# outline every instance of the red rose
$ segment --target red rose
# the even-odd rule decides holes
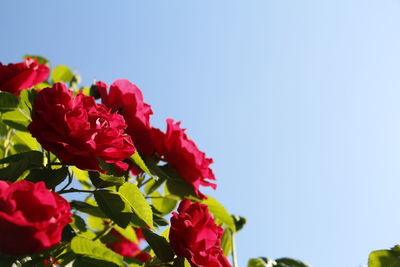
[[[130,157],[135,151],[131,138],[125,135],[124,132],[126,125],[123,117],[116,113],[110,113],[110,111],[106,106],[96,103],[93,97],[86,96],[79,91],[78,96],[73,96],[73,92],[67,89],[65,85],[61,83],[57,83],[52,88],[46,88],[39,92],[35,100],[33,107],[34,112],[33,119],[28,128],[31,133],[46,150],[53,152],[61,159],[63,163],[74,165],[81,169],[101,171],[97,157],[108,163],[115,164],[118,170],[126,170],[129,165],[121,161]]]
[[[28,89],[39,83],[44,81],[49,77],[50,69],[44,64],[37,64],[37,59],[26,58],[24,62],[13,64],[4,65],[0,62],[0,91],[3,91],[11,93],[19,97],[21,90]]]
[[[67,201],[55,193],[48,190],[43,182],[34,183],[24,180],[15,183],[11,183],[0,181],[0,251],[7,254],[18,255],[28,254],[42,251],[60,242],[63,228],[71,221],[70,207]]]
[[[177,255],[184,257],[189,261],[192,267],[231,267],[231,265],[223,253],[221,247],[221,239],[224,232],[222,228],[216,225],[214,220],[208,210],[207,205],[201,204],[198,202],[191,203],[189,199],[184,199],[180,204],[178,208],[179,214],[175,212],[172,213],[171,221],[171,225],[169,237],[171,245]]]
[[[210,158],[206,158],[205,153],[201,152],[193,141],[189,139],[185,132],[185,129],[180,128],[180,122],[176,123],[171,119],[167,119],[167,131],[163,138],[162,146],[157,145],[159,154],[163,156],[163,160],[167,162],[169,166],[173,168],[186,182],[192,185],[197,196],[201,198],[206,198],[199,190],[199,186],[209,186],[216,190],[216,184],[211,183],[205,179],[216,180],[212,170],[209,166],[214,161]],[[160,135],[160,131],[156,133]],[[162,138],[160,137],[156,139]]]
[[[152,136],[153,129],[150,125],[150,117],[153,113],[150,105],[144,103],[143,96],[139,88],[126,79],[118,79],[110,87],[109,91],[107,93],[107,85],[101,81],[96,83],[96,87],[99,91],[102,101],[102,103],[113,110],[117,110],[124,118],[127,124],[126,133],[130,135],[134,141],[135,146],[141,155],[150,156],[153,154],[154,150]]]
[[[144,263],[145,262],[152,257],[147,253],[141,250],[139,246],[140,242],[145,239],[144,238],[140,229],[141,228],[135,228],[135,229],[139,243],[135,243],[127,239],[120,234],[120,233],[113,229],[111,233],[117,240],[114,241],[108,244],[107,243],[107,247],[111,249],[117,253],[125,257],[129,257],[138,259],[139,260]]]

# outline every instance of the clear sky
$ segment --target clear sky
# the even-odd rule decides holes
[[[211,193],[233,213],[248,217],[249,223],[236,239],[240,266],[244,267],[249,257],[265,256],[274,258],[284,256],[296,257],[319,267],[356,267],[366,263],[369,251],[389,247],[400,242],[400,214],[398,210],[400,183],[400,2],[396,0],[204,0],[104,1],[96,0],[42,1],[2,0],[0,6],[1,27],[0,59],[3,63],[18,62],[25,53],[44,55],[55,65],[65,64],[80,71],[86,85],[94,79],[103,80],[109,83],[118,78],[127,78],[138,85],[155,112],[152,122],[163,129],[168,116],[182,121],[189,135],[215,162],[213,167],[218,179],[218,190]]]

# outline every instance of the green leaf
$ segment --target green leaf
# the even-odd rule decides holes
[[[311,266],[307,264],[296,259],[288,258],[280,258],[275,260],[277,264],[276,267],[311,267]]]
[[[161,261],[161,260],[156,257],[154,257],[152,258],[147,261],[146,262],[144,266],[145,267],[171,267],[173,266],[169,264]]]
[[[41,56],[33,55],[25,55],[24,58],[24,60],[29,57],[29,58],[36,59],[39,65],[40,64],[44,64],[48,66],[48,67],[50,66],[50,62],[45,58]]]
[[[167,215],[168,214],[174,210],[176,206],[178,201],[177,200],[166,197],[164,197],[159,193],[155,191],[151,195],[151,197],[154,197],[151,199],[153,207],[156,209],[163,215]]]
[[[163,177],[158,176],[158,178],[157,180],[153,179],[151,180],[145,185],[144,192],[148,195],[152,194],[155,190],[156,190],[165,182],[165,178]]]
[[[105,190],[95,191],[94,196],[96,201],[103,212],[111,219],[117,223],[120,227],[125,228],[127,227],[132,217],[132,213],[131,209],[126,200],[121,197],[121,195],[116,192]]]
[[[247,222],[247,219],[241,216],[236,215],[232,215],[232,219],[233,218],[236,230],[236,232],[240,231],[244,226]]]
[[[93,185],[97,188],[104,188],[116,185],[122,185],[124,182],[125,184],[125,179],[122,177],[117,177],[110,175],[100,174],[102,173],[90,171],[89,173],[89,177]]]
[[[150,206],[147,202],[145,198],[137,186],[131,183],[125,183],[119,188],[119,192],[120,194],[126,201],[130,206],[135,214],[146,223],[149,227],[153,228],[153,216],[152,211]]]
[[[276,262],[274,260],[266,258],[260,259],[262,258],[253,258],[248,261],[248,263],[247,267],[272,267],[276,265]]]
[[[105,261],[82,256],[78,256],[74,261],[71,267],[114,267],[119,266],[121,265],[116,265],[113,263]]]
[[[400,267],[400,257],[399,253],[394,250],[377,250],[379,251],[374,251],[370,253],[368,263],[368,267]]]
[[[102,260],[116,264],[119,266],[123,266],[123,257],[109,249],[103,244],[101,242],[88,240],[88,239],[80,237],[74,237],[71,242],[71,248],[73,252],[98,260]]]
[[[85,222],[83,218],[75,214],[73,216],[73,223],[72,223],[79,231],[83,232],[87,231],[86,223]]]
[[[102,170],[106,171],[108,175],[112,175],[118,177],[124,176],[124,175],[128,173],[128,170],[124,172],[118,172],[114,164],[108,163],[107,163],[100,158],[97,158],[98,162],[99,160],[99,165]]]
[[[32,150],[36,150],[39,148],[39,144],[36,140],[36,139],[32,137],[30,133],[17,131],[14,135],[13,138],[14,145],[15,144],[22,144],[27,146]]]
[[[43,154],[38,151],[28,151],[30,152],[25,152],[8,157],[0,160],[0,164],[9,163],[7,167],[0,169],[0,180],[4,180],[12,182],[15,182],[24,172],[28,170],[42,167],[43,159]]]
[[[118,226],[114,226],[113,228],[117,231],[123,236],[130,241],[135,243],[139,243],[139,241],[137,237],[136,233],[133,227],[126,227],[125,229]]]
[[[74,175],[79,182],[85,190],[92,188],[92,184],[90,182],[88,171],[84,171],[79,169],[75,167],[72,167],[71,169]]]
[[[222,204],[219,203],[215,198],[208,196],[207,195],[207,199],[202,201],[202,203],[207,205],[209,208],[210,213],[213,214],[217,222],[221,222],[227,225],[232,231],[232,232],[236,232],[236,229],[234,221],[232,217],[227,211]]]
[[[70,206],[75,209],[81,212],[86,213],[93,216],[101,218],[107,218],[107,217],[99,207],[94,206],[82,201],[73,200],[70,202]]]
[[[0,95],[0,112],[5,112],[16,109],[18,107],[19,103],[19,98],[7,92],[2,92],[1,90]]]
[[[40,169],[32,169],[29,174],[26,178],[26,180],[28,180],[32,182],[36,182],[43,181],[45,182],[47,188],[52,189],[54,188],[61,183],[67,178],[68,174],[68,167],[62,167],[58,169],[50,169],[46,168]]]
[[[221,240],[221,247],[224,252],[224,254],[227,258],[230,253],[232,248],[232,233],[230,229],[228,228],[229,229],[225,229],[224,233]]]
[[[131,158],[136,165],[143,171],[149,175],[153,177],[153,175],[150,171],[141,157],[138,152],[139,151],[135,151],[135,152],[131,157]]]
[[[165,238],[156,234],[145,228],[142,228],[142,232],[146,240],[158,258],[164,262],[169,262],[173,260],[175,255],[173,250],[171,246]]]
[[[66,66],[64,65],[60,65],[56,67],[55,67],[52,72],[51,74],[51,78],[53,82],[53,83],[62,82],[64,83],[69,82],[73,79],[73,75],[72,71]]]

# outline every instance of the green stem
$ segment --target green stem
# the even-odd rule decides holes
[[[56,193],[59,193],[57,194],[73,193],[93,193],[97,191],[95,190],[82,190],[73,188],[69,188],[71,189],[62,190]]]
[[[94,238],[91,240],[95,241],[103,237],[109,233],[112,229],[114,225],[114,222],[111,221],[108,225],[106,225],[105,229],[102,231]]]
[[[11,147],[11,139],[13,135],[14,132],[12,128],[8,127],[7,126],[8,130],[7,128],[7,134],[6,138],[4,142],[4,157],[5,159],[8,155],[8,153]]]
[[[230,230],[229,230],[231,233],[232,250],[232,255],[233,267],[238,267],[237,260],[236,250],[235,241],[234,235],[236,235]]]

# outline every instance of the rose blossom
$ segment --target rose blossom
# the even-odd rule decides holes
[[[4,91],[19,96],[21,90],[30,88],[37,84],[42,82],[46,80],[49,76],[50,70],[45,64],[38,64],[37,60],[27,57],[24,62],[13,64],[3,65],[0,61],[0,91]]]
[[[39,92],[33,105],[34,112],[32,122],[28,128],[31,133],[46,150],[53,152],[57,155],[64,164],[68,164],[75,165],[79,168],[87,170],[94,170],[101,171],[97,157],[108,163],[115,164],[118,170],[126,170],[129,165],[121,161],[130,157],[135,151],[131,138],[124,134],[126,125],[123,117],[116,113],[111,113],[107,107],[101,104],[97,104],[94,98],[87,96],[80,92],[77,96],[73,96],[73,92],[67,89],[65,85],[61,83],[57,83],[52,87],[46,88]]]
[[[107,92],[107,85],[103,82],[99,81],[95,85],[99,92],[102,100],[102,103],[113,110],[115,110],[124,117],[127,125],[126,133],[130,135],[134,141],[135,146],[141,155],[150,156],[154,153],[153,138],[153,133],[154,129],[150,126],[150,117],[153,113],[150,105],[144,102],[143,95],[139,88],[128,80],[124,79],[120,79],[113,82]]]
[[[158,153],[163,156],[163,160],[167,162],[169,166],[173,168],[186,182],[192,185],[197,196],[201,198],[206,198],[199,190],[199,186],[209,186],[216,190],[216,184],[211,183],[205,179],[216,180],[213,172],[209,165],[214,161],[210,158],[206,158],[205,152],[201,152],[193,141],[189,139],[184,129],[180,128],[180,122],[174,123],[173,119],[167,119],[167,131],[162,138],[162,146],[158,149]]]
[[[140,242],[145,239],[144,238],[140,228],[134,228],[135,231],[139,242],[137,243],[133,242],[129,240],[123,236],[117,231],[113,229],[112,228],[111,234],[116,240],[107,244],[107,247],[111,249],[115,252],[125,257],[128,257],[135,258],[144,263],[145,262],[152,257],[147,253],[141,250],[139,246]]]
[[[0,251],[7,254],[18,255],[34,253],[42,251],[60,242],[63,228],[71,221],[70,207],[67,201],[55,193],[48,190],[43,182],[34,183],[25,180],[14,183],[10,183],[0,180]]]
[[[192,267],[231,267],[231,265],[225,256],[221,248],[221,239],[224,232],[222,228],[216,225],[214,220],[208,210],[207,205],[197,202],[191,203],[189,199],[184,199],[180,204],[178,208],[179,213],[173,212],[171,219],[171,225],[169,237],[171,245],[177,255],[184,257],[189,261]]]

